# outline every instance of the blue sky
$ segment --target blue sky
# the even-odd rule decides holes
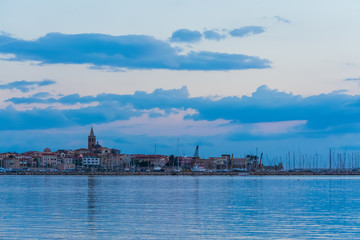
[[[172,154],[177,152],[177,139],[180,140],[180,154],[192,155],[196,145],[200,145],[201,155],[205,157],[233,152],[237,156],[258,151],[277,156],[291,150],[326,153],[330,148],[360,150],[360,123],[359,48],[360,34],[355,23],[360,21],[358,1],[235,1],[109,1],[20,1],[6,1],[0,1],[0,131],[2,137],[0,151],[13,151],[40,150],[46,147],[73,149],[86,146],[87,136],[92,125],[102,145],[119,148],[126,153],[153,153],[155,143],[159,153]]]

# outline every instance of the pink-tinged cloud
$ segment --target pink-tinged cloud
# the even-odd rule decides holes
[[[181,136],[185,135],[194,136],[211,136],[230,133],[237,127],[230,124],[230,121],[220,119],[213,121],[209,121],[203,120],[199,121],[195,121],[191,119],[184,119],[184,117],[195,113],[196,111],[192,109],[188,109],[186,110],[174,110],[174,112],[168,115],[162,115],[165,113],[161,111],[162,116],[154,118],[155,117],[150,117],[148,113],[146,113],[138,117],[133,117],[127,120],[116,121],[108,124],[99,125],[99,128],[104,130],[108,128],[117,129],[119,134],[136,135],[161,136]]]
[[[307,122],[306,120],[293,120],[295,121],[290,121],[270,122],[266,122],[253,124],[250,132],[253,134],[258,135],[279,134],[286,134],[295,132],[299,132],[301,129],[301,127],[305,127],[305,126]]]

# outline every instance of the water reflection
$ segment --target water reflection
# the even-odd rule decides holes
[[[194,182],[194,200],[195,212],[194,212],[197,216],[199,213],[199,178],[196,178]]]
[[[239,177],[189,177],[173,176],[145,177],[141,176],[123,177],[89,176],[0,176],[0,239],[26,239],[32,237],[38,239],[208,239],[235,239],[239,238],[260,239],[357,239],[360,231],[360,178],[324,177]]]
[[[94,176],[88,176],[87,187],[88,187],[87,192],[87,209],[88,229],[91,230],[95,230],[96,228],[96,180]]]

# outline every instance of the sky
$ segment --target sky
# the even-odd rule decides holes
[[[39,150],[49,147],[53,149],[74,149],[87,146],[87,137],[92,125],[101,145],[119,149],[124,153],[169,154],[193,155],[197,144],[201,157],[207,157],[228,154],[239,156],[263,152],[273,156],[290,151],[327,154],[330,148],[339,151],[360,151],[360,143],[360,32],[358,28],[360,1],[319,0],[315,1],[263,0],[252,1],[232,0],[217,1],[209,0],[188,1],[162,0],[84,1],[0,0],[0,152]]]

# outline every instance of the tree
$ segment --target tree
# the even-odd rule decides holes
[[[175,156],[174,155],[170,155],[169,160],[166,164],[166,166],[171,167],[169,166],[174,166]]]

